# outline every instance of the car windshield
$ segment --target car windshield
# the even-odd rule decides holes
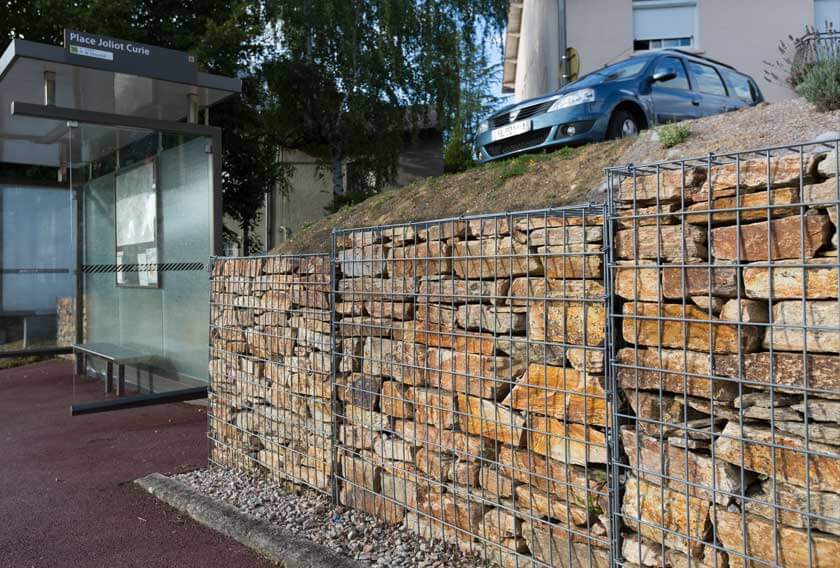
[[[572,84],[576,87],[584,87],[599,84],[606,82],[626,79],[639,74],[648,63],[649,59],[630,59],[602,68],[587,75]]]

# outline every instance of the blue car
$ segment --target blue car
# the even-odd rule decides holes
[[[662,50],[637,55],[589,74],[554,93],[505,107],[480,124],[475,141],[475,159],[484,162],[530,152],[636,135],[648,126],[718,114],[757,104],[763,101],[763,95],[752,78],[725,64],[679,50]]]

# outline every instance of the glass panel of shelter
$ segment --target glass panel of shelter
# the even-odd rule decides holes
[[[82,238],[81,287],[83,308],[82,343],[115,345],[143,355],[141,364],[126,366],[127,395],[133,392],[162,392],[206,384],[208,355],[207,340],[209,289],[206,265],[213,250],[211,235],[213,175],[209,139],[199,136],[176,135],[157,131],[101,125],[80,124],[71,129],[73,185],[80,197],[80,229]],[[85,370],[92,378],[105,373],[106,363],[89,356]],[[101,397],[101,389],[77,389],[73,399],[90,402],[92,393]],[[78,378],[79,385],[90,379]]]

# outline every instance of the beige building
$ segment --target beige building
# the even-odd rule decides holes
[[[825,28],[827,22],[840,29],[840,0],[514,0],[511,4],[505,46],[503,91],[516,94],[517,100],[556,90],[560,83],[559,51],[562,34],[558,34],[565,11],[567,45],[576,49],[579,55],[581,75],[643,50],[676,47],[731,64],[754,77],[769,102],[794,96],[792,91],[782,85],[765,81],[765,61],[778,59],[779,40],[804,35],[806,26]]]
[[[267,196],[266,204],[260,212],[260,220],[255,230],[255,236],[261,241],[263,250],[270,250],[284,241],[291,238],[303,227],[314,222],[328,214],[334,201],[332,169],[323,167],[319,159],[297,150],[286,150],[281,151],[280,159],[283,163],[294,167],[288,192],[275,191]],[[398,159],[397,176],[390,189],[401,187],[419,179],[443,174],[443,140],[441,132],[436,128],[425,128],[406,135],[408,138]],[[366,175],[351,163],[345,163],[343,177],[344,183],[343,192],[347,192],[354,179]],[[226,255],[242,254],[241,245],[230,243],[226,247]],[[241,243],[241,232],[233,220],[226,218],[225,225],[237,234]]]

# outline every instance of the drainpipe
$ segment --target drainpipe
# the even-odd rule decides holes
[[[565,86],[569,81],[569,71],[567,53],[567,33],[566,10],[566,0],[558,0],[558,37],[560,57],[560,87]]]

